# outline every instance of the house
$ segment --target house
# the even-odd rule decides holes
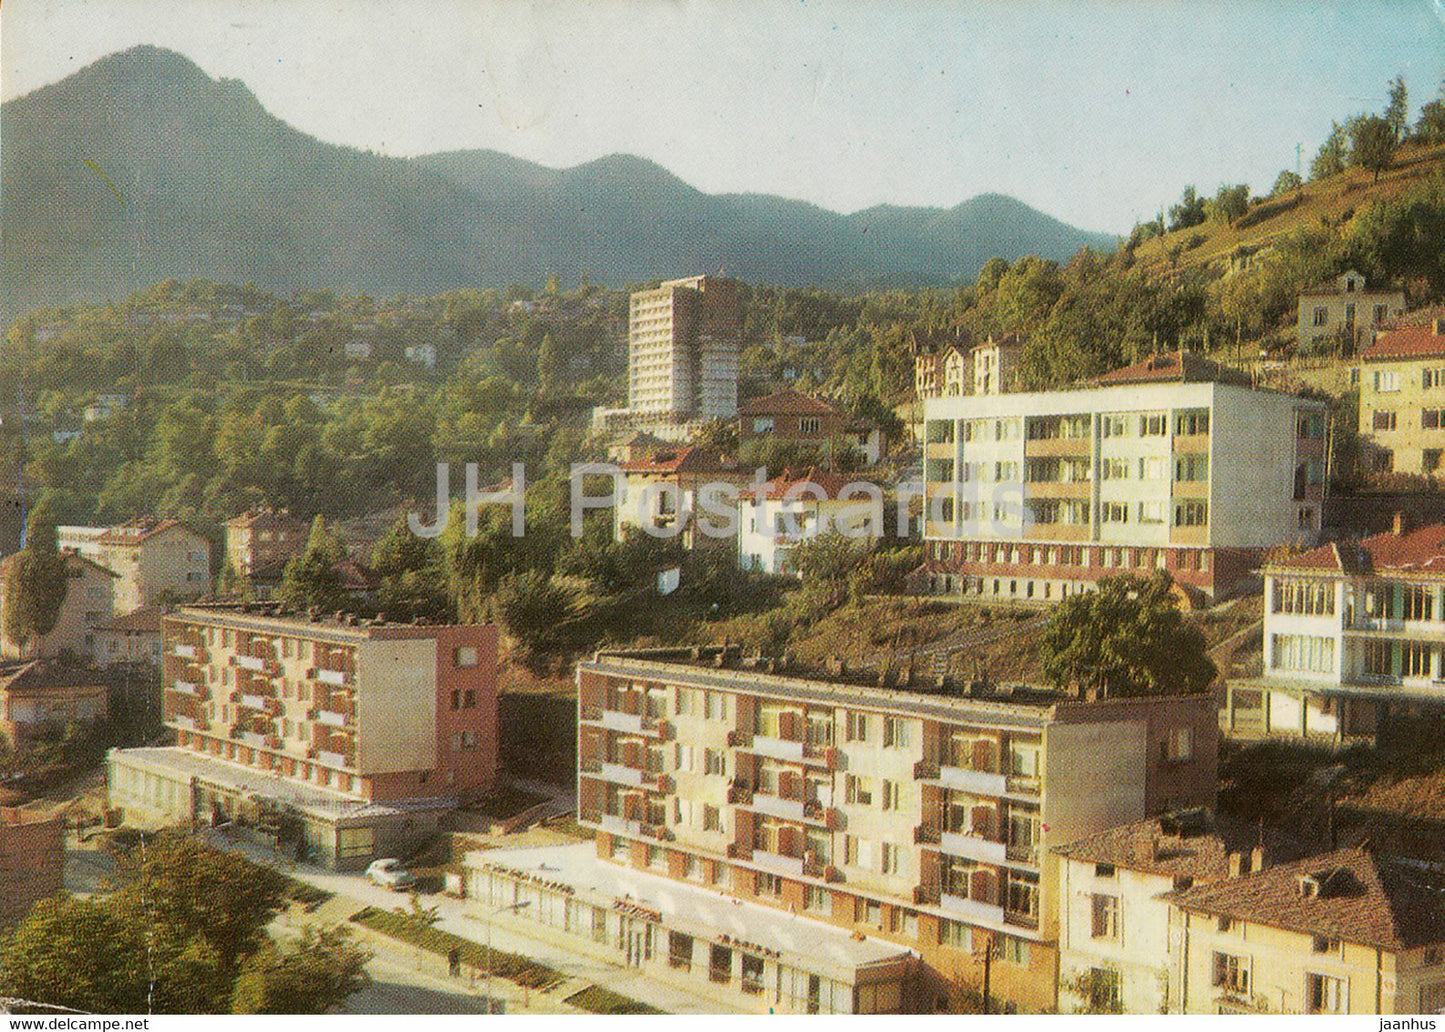
[[[1438,871],[1381,856],[1362,846],[1262,868],[1172,893],[1168,897],[1179,914],[1172,950],[1180,984],[1177,1014],[1436,1014],[1445,1012],[1445,880]]]
[[[1305,848],[1255,823],[1242,822],[1200,808],[1158,815],[1113,827],[1055,849],[1059,857],[1059,894],[1063,910],[1059,936],[1060,1010],[1066,1012],[1168,1013],[1181,996],[1170,954],[1172,922],[1177,918],[1167,894],[1264,868],[1265,863],[1297,859],[1305,855]]]
[[[263,508],[248,511],[227,521],[225,525],[225,547],[226,561],[234,572],[242,578],[249,578],[256,572],[285,562],[305,549],[309,531],[308,525],[286,511]]]
[[[1343,344],[1342,354],[1353,354],[1361,343],[1370,343],[1377,331],[1403,315],[1405,302],[1403,290],[1394,289],[1370,289],[1364,276],[1353,270],[1348,270],[1331,280],[1300,293],[1298,305],[1298,344],[1301,349],[1317,350],[1330,341]]]
[[[437,349],[435,345],[429,344],[410,345],[405,348],[404,355],[406,360],[430,370],[435,369],[437,362]]]
[[[992,951],[990,994],[1025,1010],[1054,1008],[1061,899],[1054,847],[1166,809],[1213,805],[1218,730],[1215,704],[1209,695],[1093,701],[1024,686],[947,691],[917,685],[903,672],[894,687],[881,687],[878,673],[851,674],[839,663],[818,671],[775,660],[748,660],[734,647],[601,652],[579,665],[578,816],[594,832],[598,861],[789,913],[802,940],[816,922],[914,952],[922,962],[906,997],[871,1009],[933,1012],[954,1009],[982,982],[984,950]],[[811,975],[840,980],[800,963],[684,932],[678,957],[699,968],[714,964],[734,980],[751,975],[770,988],[781,980],[796,1008]],[[639,918],[630,930],[663,948],[665,915]],[[767,941],[745,921],[719,930],[759,944]]]
[[[1445,454],[1445,320],[1435,320],[1407,325],[1381,333],[1359,356],[1359,428],[1363,465],[1376,472],[1398,472],[1432,476],[1442,475],[1442,458]]]
[[[0,807],[0,932],[7,931],[24,919],[33,905],[40,900],[59,894],[63,888],[64,848],[64,823],[59,815],[8,806]]]
[[[834,530],[856,540],[871,540],[885,535],[888,513],[878,486],[855,484],[840,475],[811,469],[795,474],[787,470],[773,479],[743,490],[738,540],[739,562],[742,569],[773,574],[797,572],[792,557],[799,544]],[[866,493],[871,487],[874,497]]]
[[[1239,589],[1270,547],[1285,543],[1315,541],[1325,492],[1327,406],[1321,401],[1250,386],[1248,377],[1191,353],[1158,355],[1100,377],[1089,385],[1063,390],[931,398],[924,401],[924,454],[926,563],[916,577],[921,589],[935,594],[1029,602],[1053,602],[1112,574],[1161,569],[1199,596],[1224,597]]]
[[[368,361],[373,357],[374,346],[371,341],[359,338],[350,338],[344,342],[343,349],[344,357],[351,361]]]
[[[339,589],[353,600],[363,601],[376,590],[377,575],[371,568],[348,556],[337,561],[331,566],[336,575]],[[259,600],[276,599],[284,577],[287,560],[277,559],[265,565],[254,568],[245,581],[253,596]]]
[[[860,418],[853,418],[843,424],[840,435],[841,439],[857,451],[866,465],[876,465],[881,462],[887,447],[887,441],[881,428],[871,420]]]
[[[210,591],[210,544],[206,538],[172,519],[143,518],[110,527],[61,526],[57,531],[58,544],[62,551],[77,553],[117,573],[114,601],[114,612],[123,613],[159,602],[193,599]]]
[[[131,664],[141,664],[159,668],[162,664],[162,620],[167,608],[158,604],[143,607],[113,618],[94,628],[94,645],[91,653],[93,661],[100,666]]]
[[[728,516],[736,523],[739,487],[748,482],[748,474],[734,461],[709,448],[688,446],[656,450],[644,457],[621,463],[613,511],[615,537],[620,541],[629,528],[638,528],[662,537],[675,537],[688,549],[725,544],[731,548],[738,532],[724,533]]]
[[[758,439],[787,441],[823,445],[840,435],[844,420],[843,414],[827,403],[786,387],[764,397],[753,399],[739,406],[737,416],[740,445]]]
[[[183,606],[164,620],[164,721],[177,734],[175,747],[111,750],[108,763],[111,802],[125,808],[128,820],[162,823],[230,820],[274,831],[277,843],[340,870],[362,867],[378,856],[403,855],[437,832],[443,814],[494,789],[498,777],[497,632],[491,627],[385,623],[345,615],[293,614],[269,603]]]
[[[926,331],[913,331],[908,348],[914,357],[915,393],[918,400],[967,394],[965,371],[968,360],[969,344],[961,329]]]
[[[76,553],[63,553],[67,575],[67,588],[55,622],[50,631],[22,646],[0,633],[0,660],[35,659],[68,653],[78,656],[91,655],[95,646],[97,629],[112,617],[115,610],[114,600],[118,585],[118,575],[104,566]],[[11,564],[18,561],[18,553],[0,561],[0,622],[10,600],[7,595],[8,570]]]
[[[104,720],[109,713],[109,689],[90,668],[50,660],[33,660],[0,665],[0,734],[10,748],[29,739],[60,735],[69,725],[84,725]]]
[[[1445,626],[1445,524],[1410,530],[1399,515],[1392,530],[1357,541],[1340,541],[1276,559],[1264,567],[1263,677],[1230,680],[1222,718],[1226,732],[1237,737],[1287,736],[1340,745],[1376,739],[1394,720],[1416,727],[1432,719],[1445,727],[1445,660],[1442,656],[1441,633]]]

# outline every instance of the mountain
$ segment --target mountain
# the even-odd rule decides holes
[[[612,285],[723,268],[741,278],[785,285],[920,284],[971,278],[987,258],[1035,253],[1063,259],[1082,246],[1112,247],[1112,238],[1075,229],[1004,196],[989,193],[949,209],[878,207],[845,216],[796,200],[756,194],[704,195],[652,161],[616,154],[568,169],[552,169],[491,151],[459,151],[402,159],[320,142],[270,115],[240,81],[212,79],[181,54],[142,45],[102,59],[65,79],[0,105],[0,314],[11,317],[31,308],[115,297],[160,279],[200,277],[282,291],[305,285],[392,295],[541,281],[550,273]]]

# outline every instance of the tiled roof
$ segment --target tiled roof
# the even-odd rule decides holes
[[[1248,385],[1252,382],[1248,373],[1230,368],[1191,352],[1176,351],[1151,356],[1130,366],[1103,374],[1093,381],[1096,385],[1105,386],[1159,382],[1215,382]]]
[[[147,605],[116,617],[99,626],[98,630],[103,631],[129,633],[149,633],[160,634],[162,629],[162,620],[167,608],[160,605]]]
[[[1189,877],[1201,882],[1227,877],[1230,853],[1248,854],[1261,845],[1272,862],[1302,858],[1308,851],[1293,840],[1260,826],[1199,810],[1152,818],[1114,827],[1055,850],[1069,859],[1089,863],[1105,863],[1134,871],[1164,876]]]
[[[259,510],[249,510],[227,521],[226,526],[240,529],[254,526],[301,525],[301,521],[292,516],[288,512],[265,509]]]
[[[194,537],[200,537],[175,520],[145,517],[111,527],[97,540],[102,544],[132,544],[175,529],[179,529]]]
[[[1352,293],[1361,295],[1394,294],[1402,293],[1398,288],[1368,286],[1363,275],[1353,270],[1347,272],[1301,291],[1300,296],[1305,297],[1340,295],[1347,292],[1342,282],[1348,275],[1360,280],[1360,288]]]
[[[1279,559],[1269,564],[1270,568],[1356,574],[1445,572],[1445,525],[1435,524],[1417,530],[1399,533],[1387,532],[1356,541],[1331,543],[1309,551]]]
[[[927,330],[915,330],[910,333],[910,349],[916,354],[941,353],[951,348],[963,351],[969,350],[973,344],[972,339],[966,331],[956,327]]]
[[[1380,334],[1373,343],[1360,352],[1360,358],[1364,361],[1381,361],[1445,356],[1445,333],[1437,332],[1438,323],[1434,320],[1412,325],[1406,325]]]
[[[756,499],[762,497],[771,500],[781,500],[790,490],[797,488],[793,496],[801,501],[816,500],[820,490],[827,499],[836,499],[844,487],[854,482],[848,478],[829,472],[810,469],[798,475],[786,470],[779,476],[762,484],[761,488],[749,487],[742,493],[746,497]],[[796,487],[801,484],[811,484],[818,490]]]
[[[735,466],[715,450],[703,447],[686,446],[678,448],[658,451],[647,457],[621,463],[619,468],[628,473],[668,474],[682,472],[716,472],[733,470]]]
[[[832,415],[837,413],[836,409],[822,401],[789,388],[784,388],[766,396],[751,400],[739,406],[738,416],[791,415]]]
[[[0,690],[8,693],[56,690],[81,687],[88,688],[105,687],[97,678],[94,671],[48,659],[41,659],[0,666]]]
[[[77,563],[94,569],[110,577],[118,579],[120,575],[107,567],[77,552],[67,551],[63,553],[69,563]],[[0,576],[6,572],[21,553],[17,552],[0,560]]]
[[[1355,847],[1266,868],[1262,871],[1165,895],[1180,908],[1390,950],[1409,949],[1445,941],[1445,882],[1416,868],[1375,856],[1368,849]],[[1306,893],[1306,880],[1319,890]]]
[[[996,339],[990,335],[984,342],[974,345],[971,350],[975,351],[983,348],[995,346],[1007,348],[1022,347],[1022,342],[1016,333],[1009,332]]]

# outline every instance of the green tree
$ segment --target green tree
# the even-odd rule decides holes
[[[1210,216],[1217,220],[1222,220],[1231,225],[1238,218],[1248,212],[1250,192],[1247,184],[1221,184],[1210,207]]]
[[[1350,162],[1373,173],[1375,182],[1379,180],[1380,173],[1389,168],[1395,147],[1395,135],[1390,123],[1384,118],[1377,116],[1363,116],[1352,123],[1350,138]]]
[[[146,1013],[149,981],[143,944],[137,938],[137,929],[111,913],[103,902],[59,895],[36,903],[26,918],[0,944],[0,995],[99,1013]]]
[[[1349,135],[1347,126],[1336,122],[1332,122],[1331,130],[1311,162],[1309,177],[1311,181],[1318,181],[1340,173],[1345,170],[1349,152]]]
[[[538,393],[545,398],[554,396],[558,390],[562,369],[562,364],[558,349],[550,334],[545,334],[537,351],[537,375]]]
[[[325,612],[334,612],[348,608],[350,600],[336,567],[336,562],[323,550],[308,548],[305,552],[288,560],[283,570],[282,580],[277,592],[278,599],[290,608],[307,609],[313,607]]]
[[[1100,689],[1110,697],[1127,697],[1205,692],[1217,674],[1201,631],[1183,617],[1173,593],[1173,580],[1162,570],[1149,579],[1128,575],[1101,579],[1095,591],[1076,594],[1059,603],[1051,613],[1040,644],[1040,657],[1045,675],[1057,686],[1075,685]]]
[[[539,570],[530,569],[504,575],[498,585],[492,601],[495,615],[522,650],[524,660],[535,661],[545,655],[562,651],[566,644],[565,629],[559,625],[575,616],[579,600],[575,591]]]
[[[270,942],[248,958],[241,970],[232,995],[231,1009],[234,1014],[322,1014],[330,1012],[367,983],[364,965],[371,959],[371,952],[353,941],[349,929],[342,926],[318,930],[307,925],[299,942],[288,950]]]
[[[330,529],[323,515],[318,514],[313,520],[308,536],[306,551],[317,551],[335,562],[339,562],[346,557],[346,548],[343,540]]]
[[[1193,184],[1185,187],[1179,203],[1169,207],[1169,231],[1175,231],[1203,224],[1206,218],[1206,200],[1198,194]]]
[[[32,519],[25,548],[10,558],[4,566],[3,586],[5,599],[2,630],[6,639],[22,650],[54,629],[67,594],[69,581],[66,558],[57,553],[54,527],[40,524]]]
[[[1388,89],[1388,102],[1383,117],[1391,129],[1393,142],[1397,144],[1401,141],[1407,127],[1408,107],[1408,92],[1406,84],[1402,76],[1398,75],[1390,83]]]
[[[1294,171],[1285,169],[1280,172],[1271,189],[1270,197],[1278,197],[1290,192],[1299,190],[1303,184],[1301,177]]]

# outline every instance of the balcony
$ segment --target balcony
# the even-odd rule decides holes
[[[753,798],[753,790],[751,786],[741,781],[734,781],[729,785],[728,794],[728,803],[735,805],[746,805],[751,803]]]
[[[945,765],[940,765],[937,780],[942,787],[976,794],[991,795],[1000,795],[1007,791],[1007,778],[1001,774]]]
[[[801,762],[804,758],[804,742],[754,734],[748,751],[771,758],[788,761]]]
[[[315,714],[314,720],[318,723],[328,726],[338,728],[346,727],[347,719],[346,714],[328,709],[313,710]]]
[[[750,732],[735,729],[727,731],[726,743],[729,747],[738,748],[747,748],[751,745],[753,736]]]
[[[1036,846],[1007,845],[1005,853],[1007,861],[1011,864],[1038,867],[1040,862],[1039,851]]]
[[[245,708],[263,711],[266,709],[267,697],[255,694],[242,693],[237,701],[239,705]]]
[[[939,764],[925,759],[916,762],[913,769],[913,776],[915,780],[924,781],[931,781],[940,779],[940,769]]]
[[[750,805],[751,809],[767,815],[789,820],[800,821],[805,820],[805,802],[759,792],[754,794]]]
[[[1037,776],[1007,775],[1005,779],[1006,790],[1008,794],[1019,795],[1036,796],[1040,793],[1041,781]]]
[[[734,859],[751,860],[753,855],[753,851],[751,847],[743,843],[737,842],[729,842],[726,851],[728,857]]]
[[[239,736],[239,740],[245,745],[258,748],[269,748],[268,736],[264,734],[251,731],[242,731]]]
[[[209,694],[202,686],[194,682],[184,681],[177,680],[172,687],[176,692],[198,698],[203,698]]]
[[[624,733],[643,734],[665,738],[669,729],[665,723],[654,717],[603,708],[600,713],[598,722],[607,729]]]
[[[193,644],[183,643],[178,643],[172,646],[172,654],[178,657],[184,658],[192,661],[199,662],[203,651],[199,646]]]
[[[337,687],[344,687],[348,684],[349,676],[345,671],[326,669],[316,669],[314,679],[322,683]]]
[[[350,765],[350,760],[347,754],[326,750],[321,750],[317,749],[316,759],[324,765],[332,767],[346,767]]]
[[[644,772],[639,769],[616,763],[608,762],[603,762],[598,765],[597,775],[602,779],[613,783],[633,787],[642,787],[644,783]]]
[[[940,845],[940,830],[936,825],[929,823],[922,823],[914,827],[913,836],[914,844],[935,845]]]
[[[940,836],[940,848],[942,852],[952,856],[993,864],[1002,864],[1006,859],[1006,847],[1004,843],[990,840],[975,835],[949,832],[943,832]]]
[[[916,885],[913,890],[913,902],[920,905],[938,905],[940,900],[939,892],[936,886],[926,885]]]
[[[987,923],[996,925],[1003,924],[1005,920],[1004,910],[1002,906],[977,901],[945,893],[941,893],[938,906],[951,916],[967,921]]]
[[[752,851],[751,861],[754,865],[772,873],[793,877],[802,877],[804,873],[804,858],[787,856],[760,849],[756,849]]]
[[[1032,914],[1016,911],[1004,911],[1003,923],[1018,927],[1035,930],[1039,928],[1039,918],[1036,912]]]
[[[264,671],[266,666],[266,662],[263,658],[243,655],[238,655],[234,657],[235,665],[249,671],[260,673]]]

